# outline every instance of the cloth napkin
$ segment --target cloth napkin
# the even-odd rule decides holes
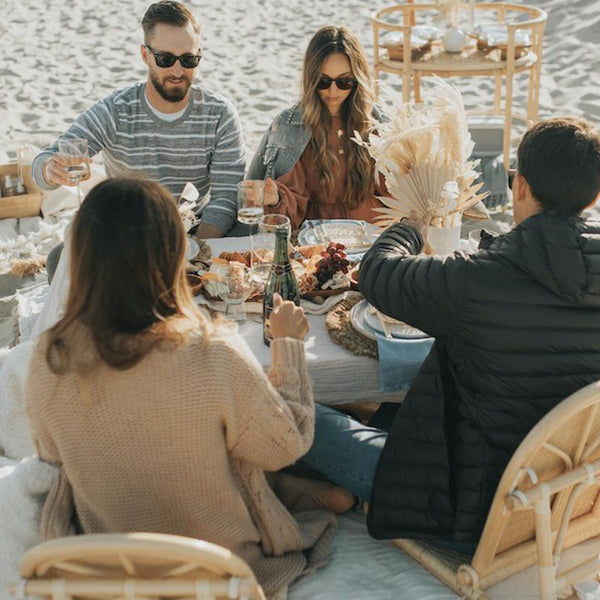
[[[380,382],[380,392],[391,392],[405,390],[409,387],[433,345],[434,339],[430,337],[417,339],[397,338],[388,338],[378,334],[377,339],[379,358]]]

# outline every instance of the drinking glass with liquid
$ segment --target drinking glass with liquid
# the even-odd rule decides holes
[[[264,181],[260,180],[245,180],[238,183],[237,189],[238,199],[238,220],[242,223],[250,225],[256,224],[264,214]]]
[[[66,166],[64,167],[67,172],[70,183],[76,185],[77,189],[79,204],[81,204],[81,196],[79,183],[90,178],[88,140],[84,138],[62,138],[58,140],[58,149],[59,153],[66,161]]]

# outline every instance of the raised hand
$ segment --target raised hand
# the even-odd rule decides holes
[[[279,294],[274,294],[273,301],[273,310],[270,317],[270,328],[273,339],[288,337],[302,341],[309,330],[309,324],[303,309],[297,306],[292,301],[283,301]]]

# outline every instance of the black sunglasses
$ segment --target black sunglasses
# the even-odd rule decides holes
[[[507,169],[507,179],[508,189],[512,190],[513,186],[514,178],[517,172],[518,171],[514,168],[511,168]]]
[[[182,67],[190,69],[197,67],[202,57],[202,52],[200,51],[196,55],[188,53],[178,56],[168,52],[154,52],[148,44],[144,44],[147,49],[153,54],[157,66],[161,68],[169,68],[173,66],[178,59]]]
[[[317,89],[322,90],[329,89],[334,81],[338,89],[343,90],[349,90],[353,88],[357,83],[356,79],[352,77],[344,77],[332,78],[326,75],[322,75],[317,84]]]

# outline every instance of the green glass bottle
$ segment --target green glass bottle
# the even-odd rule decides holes
[[[290,262],[288,251],[288,228],[283,227],[275,229],[275,248],[273,260],[270,273],[265,284],[263,296],[263,337],[265,344],[269,346],[272,338],[270,330],[270,317],[273,307],[273,297],[276,292],[285,300],[293,301],[296,305],[300,305],[300,296],[298,284]]]

